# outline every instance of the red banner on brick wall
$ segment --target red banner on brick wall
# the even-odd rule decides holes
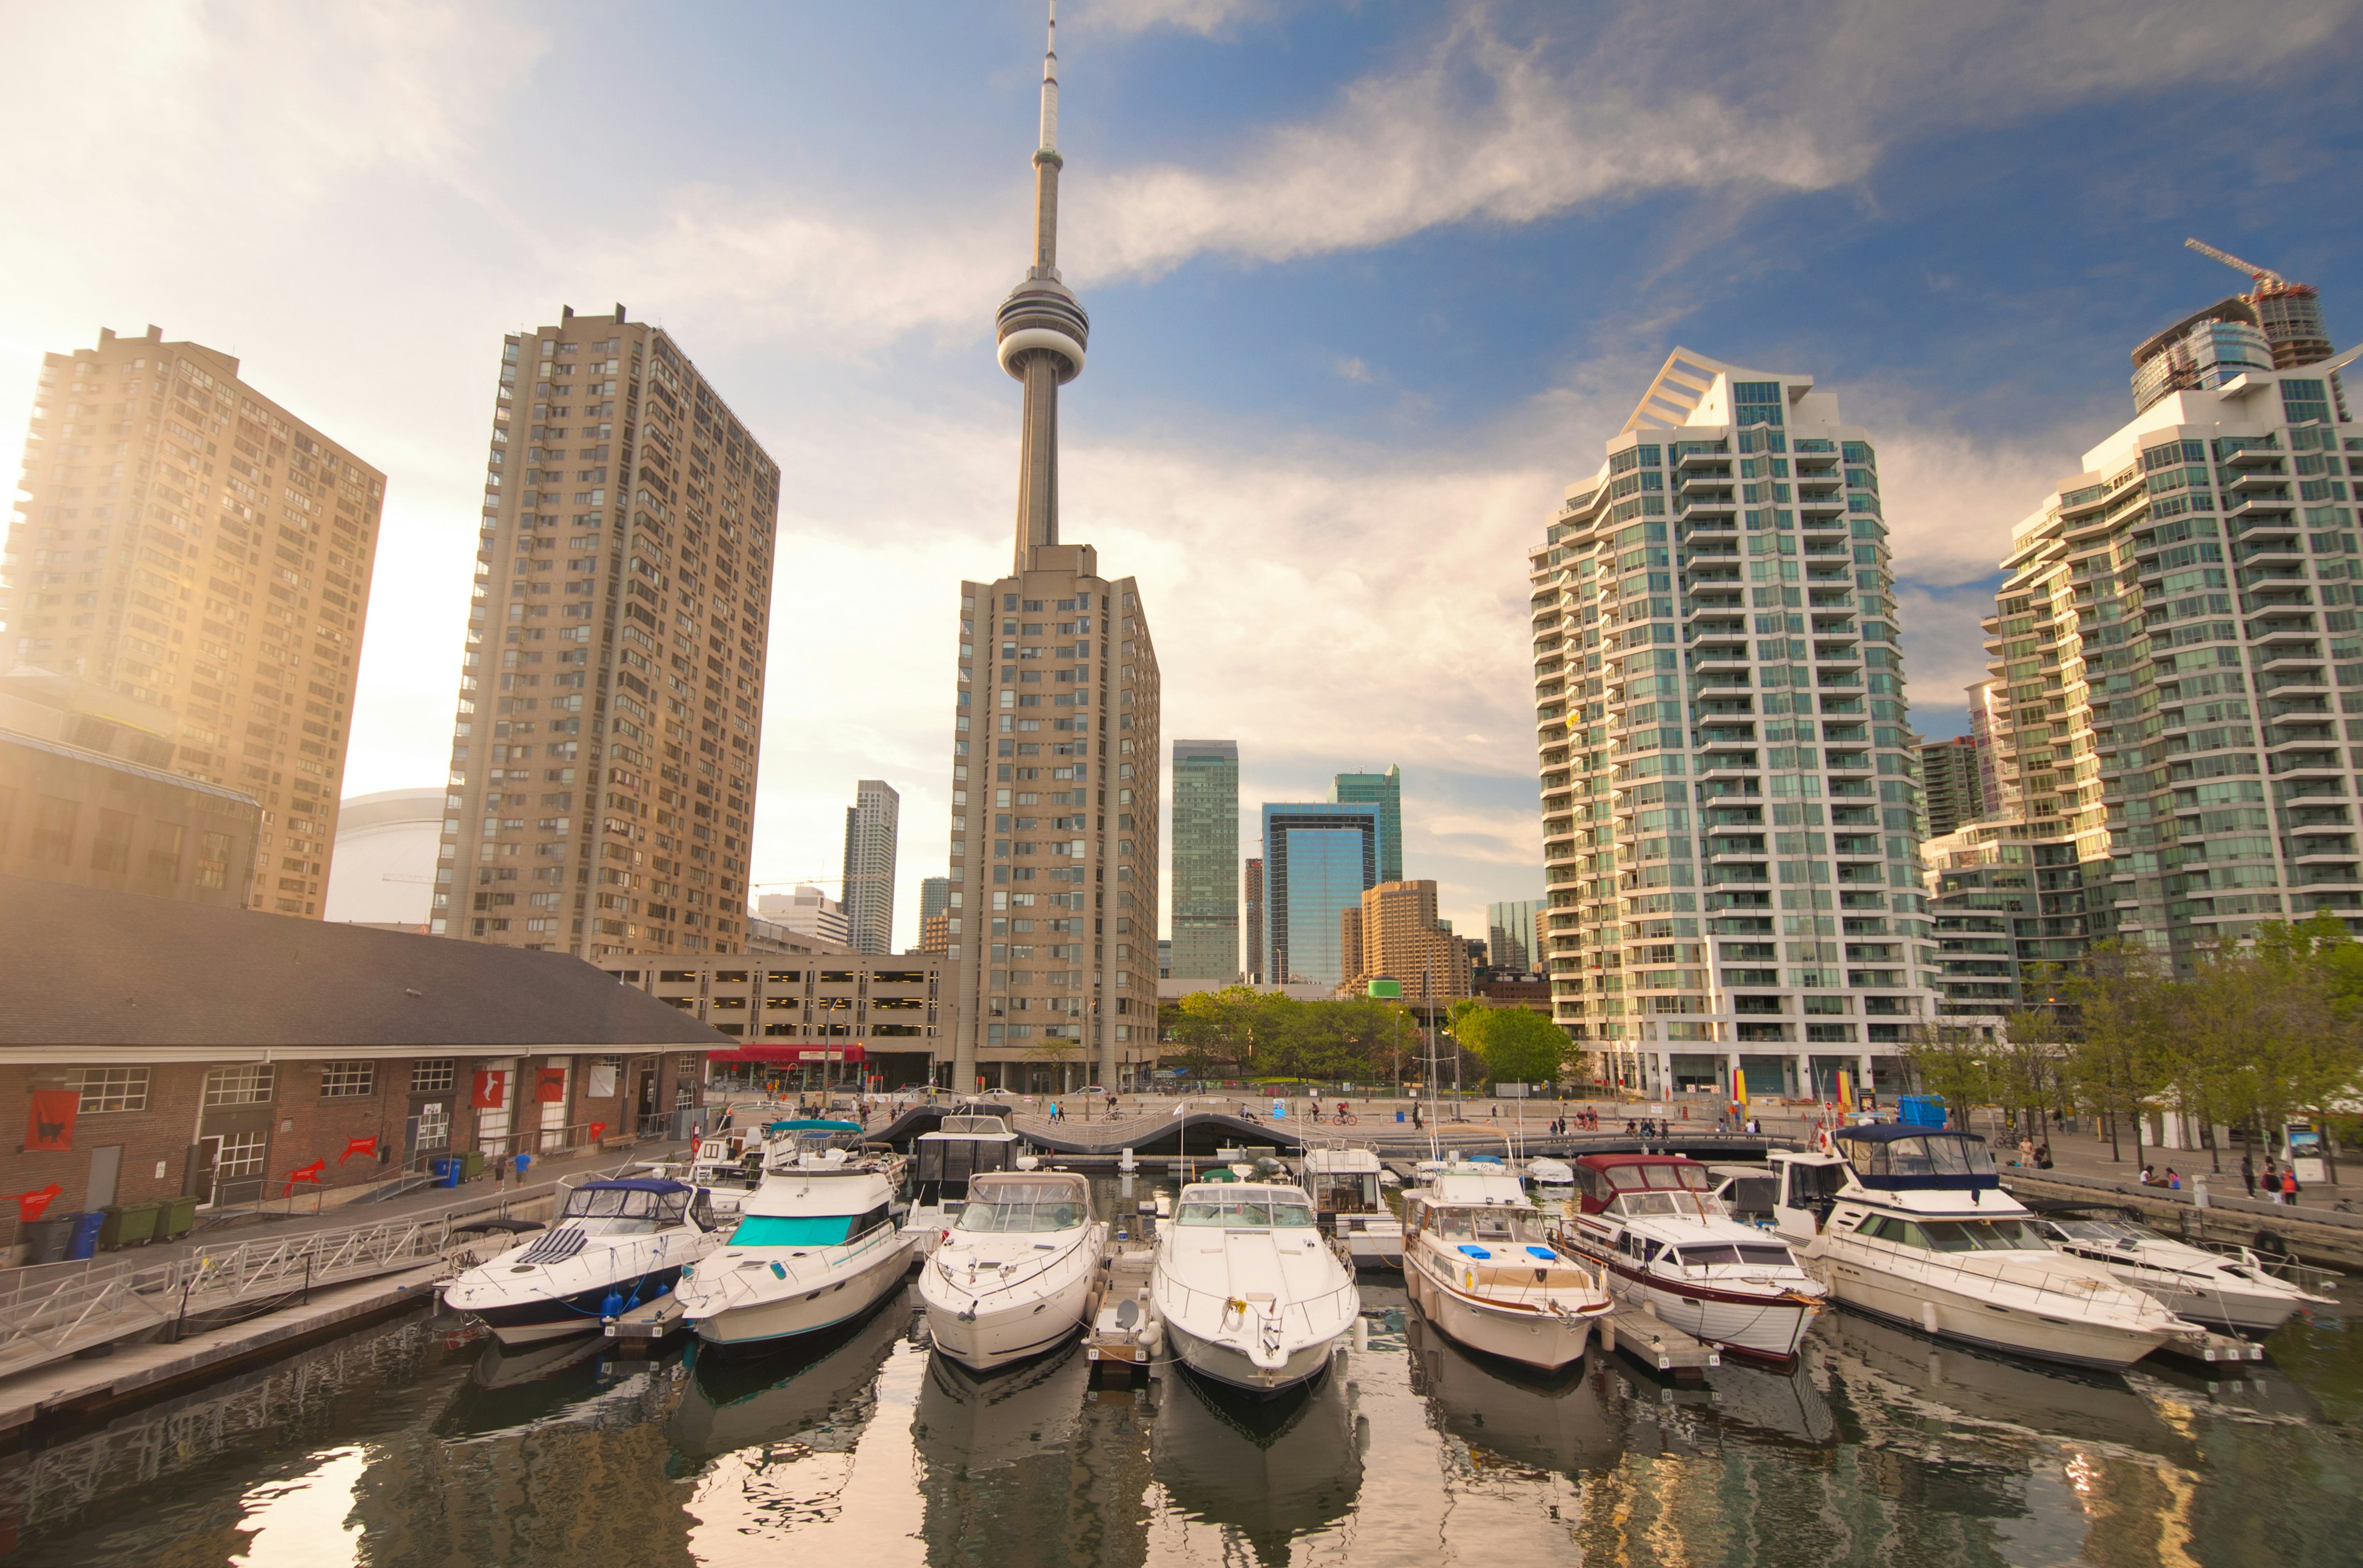
[[[563,1103],[565,1093],[567,1068],[556,1066],[544,1066],[540,1071],[535,1096],[537,1103],[547,1104]]]
[[[506,1102],[507,1070],[479,1070],[474,1073],[471,1106],[481,1109],[498,1109]]]
[[[77,1089],[41,1089],[31,1091],[26,1145],[27,1151],[71,1150],[81,1095]]]

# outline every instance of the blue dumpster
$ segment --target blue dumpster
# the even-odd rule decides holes
[[[462,1162],[458,1157],[437,1157],[430,1161],[429,1168],[434,1185],[444,1187],[457,1187]]]
[[[73,1222],[66,1255],[68,1260],[87,1260],[94,1257],[99,1235],[106,1217],[101,1212],[79,1212],[67,1217]]]

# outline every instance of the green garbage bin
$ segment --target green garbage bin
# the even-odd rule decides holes
[[[152,1200],[116,1207],[108,1212],[107,1227],[102,1230],[102,1246],[142,1245],[154,1239],[161,1204]],[[115,1235],[111,1244],[106,1238],[106,1229],[114,1229]]]
[[[461,1180],[472,1182],[483,1174],[486,1156],[480,1151],[470,1151],[464,1154]]]
[[[198,1200],[194,1194],[165,1198],[158,1202],[152,1238],[156,1240],[170,1240],[186,1234],[193,1229]]]

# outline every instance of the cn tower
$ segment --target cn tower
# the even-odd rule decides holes
[[[1036,171],[1034,261],[997,312],[998,357],[1003,369],[1024,385],[1015,568],[1025,572],[1038,547],[1058,544],[1058,388],[1081,374],[1084,362],[1090,319],[1076,296],[1062,282],[1057,264],[1059,183],[1063,160],[1057,148],[1058,104],[1055,0],[1051,2],[1040,94],[1039,142],[1031,158]]]
[[[1059,514],[1058,395],[1083,367],[1089,318],[1056,265],[1059,180],[1055,8],[1042,74],[1032,262],[996,314],[998,363],[1024,387],[1014,559],[1007,577],[962,583],[951,771],[945,1002],[925,1026],[932,1080],[959,1093],[1072,1093],[1088,1085],[1114,1089],[1145,1083],[1156,1062],[1161,787],[1159,665],[1137,583],[1102,575],[1093,545],[1061,540]],[[871,1025],[879,1055],[913,1050],[923,1025],[895,1021]]]

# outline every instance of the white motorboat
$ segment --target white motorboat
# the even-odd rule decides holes
[[[895,1223],[893,1174],[900,1166],[838,1148],[808,1149],[768,1171],[761,1184],[743,1200],[738,1224],[720,1248],[684,1275],[677,1288],[687,1326],[705,1343],[725,1347],[771,1343],[815,1333],[859,1316],[902,1284],[911,1258],[912,1238]]]
[[[2036,1218],[2036,1226],[2055,1251],[2098,1263],[2122,1282],[2143,1291],[2187,1320],[2250,1334],[2270,1334],[2302,1307],[2335,1305],[2334,1298],[2313,1294],[2269,1273],[2253,1251],[2226,1255],[2170,1238],[2137,1222],[2111,1216],[2046,1213]]]
[[[1584,1356],[1595,1321],[1612,1308],[1612,1297],[1590,1268],[1553,1245],[1542,1212],[1526,1197],[1520,1180],[1497,1163],[1449,1163],[1435,1172],[1428,1182],[1405,1196],[1404,1277],[1413,1301],[1439,1330],[1470,1349],[1543,1369],[1563,1368]]]
[[[912,1141],[910,1170],[913,1184],[911,1207],[904,1221],[921,1257],[930,1255],[949,1233],[966,1198],[970,1184],[977,1175],[1015,1169],[1023,1151],[1022,1141],[1000,1115],[960,1111],[943,1115],[936,1130],[919,1135]]]
[[[1563,1235],[1568,1243],[1604,1270],[1612,1293],[1676,1329],[1737,1356],[1785,1364],[1794,1358],[1801,1340],[1825,1299],[1826,1288],[1799,1263],[1786,1241],[1734,1218],[1715,1193],[1709,1168],[1689,1159],[1662,1155],[1587,1155],[1576,1162],[1578,1209]]]
[[[1066,1173],[1024,1172],[974,1176],[960,1213],[921,1271],[919,1291],[936,1348],[962,1364],[982,1372],[1041,1353],[1069,1340],[1088,1315],[1108,1227],[1093,1217],[1085,1178]]]
[[[1566,1162],[1551,1157],[1537,1155],[1525,1162],[1525,1175],[1537,1190],[1537,1195],[1546,1202],[1555,1199],[1562,1200],[1570,1195],[1575,1179],[1573,1167]]]
[[[1309,1196],[1301,1187],[1272,1183],[1209,1182],[1185,1186],[1172,1224],[1159,1227],[1150,1296],[1175,1356],[1202,1377],[1266,1396],[1297,1385],[1320,1373],[1359,1315],[1359,1299],[1351,1271],[1321,1235]]]
[[[668,1178],[632,1178],[586,1182],[568,1191],[554,1223],[532,1240],[457,1276],[444,1290],[445,1305],[479,1318],[504,1345],[520,1345],[601,1329],[603,1319],[659,1298],[673,1288],[684,1267],[709,1254],[720,1241],[719,1223],[705,1192]]]
[[[1314,1202],[1317,1220],[1344,1246],[1354,1267],[1396,1269],[1403,1267],[1403,1229],[1401,1220],[1387,1207],[1381,1193],[1382,1164],[1374,1151],[1363,1148],[1312,1148],[1304,1158],[1305,1185]]]
[[[744,1198],[760,1184],[765,1158],[763,1131],[759,1126],[729,1129],[700,1139],[686,1176],[693,1184],[706,1188],[717,1213],[735,1218]]]
[[[1783,1177],[1776,1218],[1780,1235],[1802,1245],[1803,1261],[1842,1306],[1937,1337],[2040,1359],[2121,1371],[2171,1338],[2198,1336],[2202,1330],[2097,1263],[2054,1251],[2028,1211],[2002,1190],[1986,1140],[1971,1134],[1896,1124],[1840,1128],[1830,1134],[1837,1153],[1772,1152],[1769,1158]]]

